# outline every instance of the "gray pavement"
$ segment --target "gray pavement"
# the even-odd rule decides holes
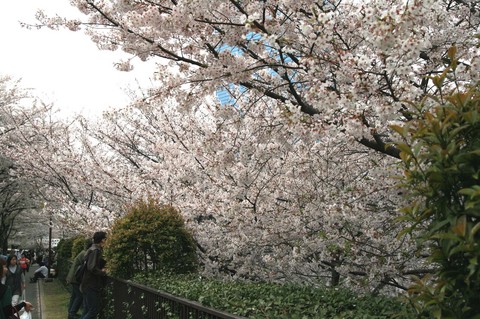
[[[30,277],[33,277],[34,271],[38,268],[37,264],[31,266],[29,272],[26,273],[25,278],[26,283],[25,296],[25,300],[29,302],[34,306],[34,310],[30,313],[32,314],[32,319],[43,319],[42,312],[43,310],[41,296],[42,284],[40,280],[35,283],[30,283]]]

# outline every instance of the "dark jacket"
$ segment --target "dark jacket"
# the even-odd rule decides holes
[[[7,271],[6,280],[5,284],[11,288],[11,291],[13,295],[21,295],[22,293],[22,289],[23,277],[22,279],[23,273],[21,268],[18,264],[14,273],[10,272],[10,267],[7,266]]]
[[[85,272],[80,286],[80,291],[84,292],[89,289],[99,291],[103,289],[105,285],[107,273],[101,270],[105,267],[106,261],[103,259],[102,248],[94,243],[87,251],[85,258],[87,264],[87,268]]]

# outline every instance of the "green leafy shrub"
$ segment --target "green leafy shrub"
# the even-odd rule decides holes
[[[81,235],[73,238],[73,242],[71,250],[71,258],[72,260],[82,251],[86,248],[88,243],[92,243],[92,239],[91,238],[87,238]]]
[[[57,245],[56,250],[57,259],[61,259],[61,260],[70,258],[72,246],[73,244],[73,238],[64,238],[59,241]]]
[[[433,82],[442,93],[441,98],[432,100],[435,107],[427,106],[431,98],[414,105],[415,109],[411,115],[413,119],[401,127],[393,127],[403,138],[403,142],[396,145],[402,150],[401,155],[405,174],[403,187],[407,189],[412,197],[411,204],[403,210],[403,220],[413,225],[404,232],[419,236],[419,242],[430,255],[430,260],[439,270],[431,277],[418,278],[409,291],[413,302],[420,316],[439,318],[479,318],[480,308],[480,166],[480,84],[465,88],[457,87],[451,92],[442,92],[448,79],[454,84],[456,67],[455,48],[448,52],[452,65],[442,74],[433,78]]]
[[[112,228],[105,253],[111,275],[127,279],[139,272],[148,272],[154,270],[161,270],[179,273],[186,273],[196,270],[197,262],[195,245],[192,237],[186,228],[180,212],[171,206],[161,205],[152,198],[145,201],[139,201],[130,207],[126,215],[116,221]]]
[[[65,239],[61,239],[58,244],[56,250],[57,275],[60,279],[65,279],[71,262],[70,258],[73,244],[73,238],[67,238]]]
[[[233,281],[218,281],[204,278],[194,275],[167,275],[162,272],[154,276],[136,275],[134,280],[145,285],[180,297],[199,302],[205,306],[224,311],[229,313],[254,319],[265,319],[269,318],[282,319],[307,319],[312,318],[345,319],[355,319],[362,318],[369,319],[394,318],[401,319],[414,318],[413,310],[406,304],[394,298],[365,295],[359,295],[349,290],[334,288],[317,288],[305,286],[287,285]]]

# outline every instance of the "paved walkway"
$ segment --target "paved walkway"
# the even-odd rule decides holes
[[[41,298],[42,294],[41,292],[42,288],[42,285],[39,280],[35,283],[30,283],[30,277],[33,277],[34,271],[39,268],[37,264],[31,266],[29,272],[27,272],[25,277],[26,285],[25,296],[25,300],[31,302],[34,308],[31,313],[32,315],[32,319],[40,319],[44,318],[42,315],[43,311],[43,307]]]

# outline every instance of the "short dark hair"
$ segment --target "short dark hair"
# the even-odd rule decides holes
[[[13,258],[15,258],[17,261],[17,256],[13,254],[10,254],[7,259],[7,266],[10,266],[10,263]]]
[[[99,232],[95,232],[93,236],[93,243],[96,244],[100,243],[103,239],[107,238],[107,236],[106,232],[102,231],[97,231]]]

